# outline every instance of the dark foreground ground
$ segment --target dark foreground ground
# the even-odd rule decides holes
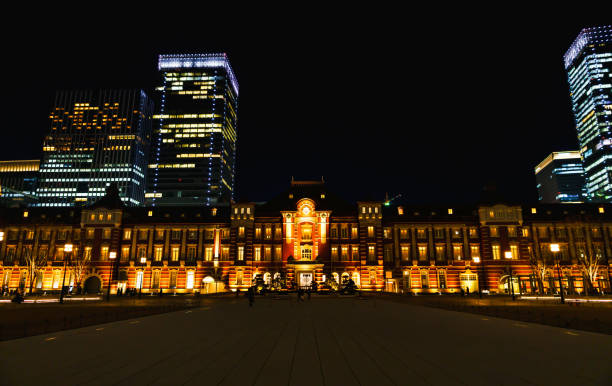
[[[379,295],[381,297],[395,302],[440,308],[449,310],[474,313],[510,319],[520,321],[538,323],[559,327],[602,333],[612,335],[612,303],[596,301],[610,298],[590,298],[591,302],[576,302],[587,298],[571,298],[564,304],[560,304],[558,298],[553,300],[536,300],[533,296],[522,299],[518,296],[514,302],[509,296],[485,296],[481,298],[475,295],[467,297],[453,296],[438,296],[434,295],[420,296]]]
[[[298,304],[295,300],[257,299],[252,309],[244,299],[228,298],[211,299],[201,307],[1,342],[0,381],[1,385],[110,384],[138,385],[143,384],[310,385],[443,385],[452,384],[475,385],[574,385],[578,384],[609,385],[612,381],[612,336],[497,318],[375,298],[364,300],[355,297],[335,298],[313,296],[312,300]]]

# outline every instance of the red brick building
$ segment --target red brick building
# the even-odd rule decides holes
[[[87,208],[58,208],[2,209],[0,213],[0,267],[3,289],[58,292],[63,282],[72,287],[81,286],[89,292],[106,291],[110,281],[111,293],[133,289],[149,292],[181,293],[244,290],[257,282],[290,290],[316,282],[325,289],[352,279],[361,290],[424,293],[453,293],[461,290],[526,293],[554,293],[558,291],[560,272],[567,293],[610,291],[612,205],[594,204],[521,206],[493,201],[476,206],[418,206],[367,200],[351,205],[329,191],[321,181],[294,181],[286,192],[263,204],[237,203],[227,207],[125,207],[113,189],[97,203]],[[550,244],[558,245],[560,252],[551,252]]]

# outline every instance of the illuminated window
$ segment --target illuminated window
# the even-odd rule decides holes
[[[282,228],[280,226],[276,226],[275,229],[275,239],[281,239],[282,237]]]
[[[598,209],[599,213],[604,213],[604,209],[603,207],[599,207]],[[23,217],[28,217],[26,216],[25,216]]]
[[[271,261],[272,255],[271,257],[272,252],[272,248],[270,246],[266,246],[264,249],[264,260],[267,261]]]
[[[427,260],[427,246],[423,245],[419,245],[418,247],[419,255],[419,260]]]
[[[100,252],[100,258],[103,262],[104,261],[108,260],[109,248],[108,246],[102,246]]]
[[[265,229],[265,239],[270,240],[272,236],[272,230],[270,226],[266,226]]]
[[[454,245],[456,246],[453,246],[453,258],[456,260],[462,260],[462,247],[458,245]]]
[[[275,246],[274,259],[277,261],[281,261],[282,257],[282,248],[279,246]]]
[[[495,260],[499,260],[500,258],[500,246],[498,245],[494,245],[492,246],[493,258]]]
[[[409,259],[410,251],[410,247],[408,246],[401,246],[401,259],[403,260],[407,260]]]
[[[401,206],[397,208],[398,214],[399,215],[403,215],[404,213],[403,206],[402,208]]]
[[[86,246],[84,249],[84,259],[86,260],[90,260],[92,256],[92,247]]]
[[[308,241],[312,239],[312,225],[308,224],[303,224],[301,227],[301,239],[305,241]]]
[[[529,229],[527,227],[523,227],[522,230],[522,236],[524,237],[528,237],[529,235]]]
[[[420,228],[418,229],[417,230],[417,237],[420,239],[424,239],[426,236],[426,229]]]
[[[444,260],[445,258],[445,246],[441,245],[437,245],[435,248],[436,256],[436,260]]]
[[[170,279],[169,288],[174,289],[177,287],[177,273],[179,273],[175,270],[171,270],[173,271],[170,271]]]
[[[346,261],[348,260],[348,246],[342,246],[341,249],[341,260]]]
[[[471,256],[472,258],[477,257],[479,258],[480,256],[480,250],[478,245],[471,245],[470,248],[471,252]]]
[[[353,261],[358,261],[359,259],[359,247],[357,246],[353,246],[351,256]]]
[[[451,215],[453,214],[453,209],[451,208],[448,209],[448,214]]]
[[[358,227],[354,226],[351,229],[351,237],[354,239],[358,238]]]
[[[186,288],[189,289],[193,289],[194,285],[194,271],[187,271],[187,277]]]
[[[110,239],[111,237],[111,229],[106,228],[106,229],[103,230],[103,238],[106,239]]]
[[[123,263],[124,262],[129,260],[130,251],[130,247],[129,246],[125,246],[121,248],[121,255],[120,259]]]
[[[512,254],[512,258],[516,259],[520,258],[519,253],[518,246],[514,244],[509,246]]]
[[[261,259],[261,248],[259,247],[254,247],[254,260],[256,261],[260,261]]]
[[[493,226],[491,227],[490,228],[490,236],[493,237],[498,237],[498,228]]]
[[[424,289],[428,289],[429,287],[429,276],[427,271],[421,271],[421,287]]]
[[[180,248],[178,247],[172,247],[171,250],[171,261],[175,262],[179,260],[179,254]]]
[[[205,250],[205,261],[212,261],[213,257],[213,247],[206,247]]]
[[[438,273],[439,288],[442,289],[446,289],[446,272],[442,270],[441,269]]]
[[[256,227],[255,230],[255,238],[261,238],[261,229],[260,227]]]
[[[375,255],[375,247],[374,245],[370,245],[369,247],[368,245],[368,258],[370,261],[375,260],[376,256]]]
[[[510,226],[507,228],[508,232],[508,236],[511,237],[516,237],[517,232],[516,231],[516,227],[512,226]]]
[[[374,236],[374,226],[368,226],[368,238],[373,238]]]
[[[341,238],[348,238],[348,226],[346,225],[342,225],[341,228]]]
[[[336,261],[338,258],[338,247],[336,246],[332,246],[331,249],[331,257],[333,261]]]
[[[244,259],[244,248],[243,246],[239,246],[238,249],[238,261],[243,261]]]
[[[238,228],[238,237],[243,238],[245,234],[245,228],[241,226],[241,227]]]
[[[26,218],[29,216],[29,212],[28,211],[24,211],[23,213],[23,217]],[[602,209],[601,207],[600,209]]]
[[[532,214],[536,214],[537,213],[537,209],[535,208],[531,208],[531,212]]]
[[[147,214],[150,218],[153,214],[153,211],[149,210]]]
[[[131,238],[131,229],[124,229],[123,239],[126,240],[132,239]]]
[[[143,271],[139,271],[137,272],[136,283],[136,288],[140,289],[141,287],[142,289],[143,277]]]

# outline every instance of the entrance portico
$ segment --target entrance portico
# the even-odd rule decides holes
[[[296,280],[298,288],[310,288],[313,281],[316,281],[319,285],[322,279],[321,276],[322,275],[323,265],[312,261],[306,261],[302,262],[297,262],[293,264],[288,264],[288,268],[294,270],[294,276]]]

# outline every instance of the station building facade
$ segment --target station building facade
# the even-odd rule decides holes
[[[365,201],[350,204],[328,191],[324,183],[316,181],[294,181],[288,190],[264,204],[248,202],[216,207],[127,207],[122,203],[117,190],[110,187],[102,199],[87,208],[3,208],[0,217],[0,269],[3,289],[42,292],[59,291],[62,284],[82,288],[88,292],[106,292],[110,284],[111,293],[135,289],[147,293],[203,293],[244,290],[258,282],[269,284],[280,281],[290,290],[316,282],[320,285],[344,282],[351,278],[361,290],[412,293],[456,293],[461,291],[499,293],[557,293],[560,274],[567,293],[610,292],[612,208],[609,204],[557,204],[525,206],[491,202],[469,207],[453,206],[417,206],[393,202]],[[558,244],[560,252],[551,252],[550,244]],[[585,270],[586,260],[597,263]]]

